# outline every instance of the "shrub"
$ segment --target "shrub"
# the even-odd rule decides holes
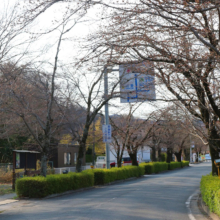
[[[171,170],[178,168],[181,168],[182,167],[182,163],[180,162],[170,162],[168,166],[168,169]]]
[[[189,161],[181,161],[181,163],[182,167],[189,166]]]
[[[101,185],[106,184],[112,182],[116,180],[120,180],[125,179],[132,177],[138,177],[142,175],[144,175],[144,167],[136,166],[127,166],[119,168],[104,169],[100,169],[86,170],[82,172],[85,173],[93,173],[94,175],[94,185]]]
[[[141,163],[140,166],[143,166],[145,171],[145,174],[149,174],[162,172],[163,171],[168,170],[168,164],[165,162],[152,162],[148,163]]]
[[[27,177],[21,178],[16,180],[16,192],[19,198],[20,197],[39,198],[47,196],[54,193],[60,193],[64,192],[68,190],[73,190],[86,187],[93,186],[94,184],[94,175],[91,173],[71,173],[71,172],[67,174],[63,174],[49,175],[46,177],[39,176],[33,177]]]
[[[211,212],[213,212],[219,215],[220,217],[220,180],[218,176],[206,175],[208,176],[203,176],[200,183],[200,188],[203,200],[209,208]]]
[[[154,173],[154,163],[152,162],[148,163],[141,163],[140,166],[143,167],[144,167],[145,174],[150,174]]]
[[[168,164],[165,162],[157,162],[152,164],[154,164],[154,172],[157,173],[167,170],[168,170]]]

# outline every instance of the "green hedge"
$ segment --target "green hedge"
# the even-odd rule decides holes
[[[182,167],[182,163],[180,162],[170,162],[168,166],[168,169],[171,170],[178,168],[181,168]]]
[[[56,193],[61,193],[70,190],[75,190],[80,188],[89,187],[94,185],[94,175],[91,173],[70,173],[66,174],[61,174],[49,175],[46,177],[39,176],[35,177],[27,177],[21,178],[16,180],[16,192],[18,196],[19,197],[40,198]]]
[[[203,176],[200,183],[200,188],[203,200],[209,208],[211,212],[213,212],[220,216],[220,180],[218,176],[206,175],[208,176]]]
[[[40,198],[56,193],[61,193],[70,190],[75,190],[81,188],[89,187],[94,185],[102,185],[117,180],[126,179],[132,177],[139,177],[144,175],[144,167],[138,166],[127,166],[122,168],[102,169],[98,169],[86,170],[80,173],[73,173],[63,174],[49,175],[46,177],[39,176],[35,177],[26,177],[16,180],[16,192],[19,197]]]
[[[124,167],[118,168],[104,169],[100,169],[86,170],[82,172],[85,173],[93,173],[94,175],[94,185],[101,185],[106,184],[112,182],[116,180],[126,179],[132,177],[139,177],[143,175],[144,175],[144,168],[140,166],[126,166]]]
[[[139,165],[142,167],[144,167],[145,173],[146,174],[159,173],[163,171],[177,169],[175,168],[180,168],[185,166],[189,166],[189,162],[187,161],[184,161],[180,162],[173,162],[169,163],[163,162],[158,162],[142,163]]]
[[[145,170],[145,174],[149,174],[162,172],[163,171],[168,170],[168,163],[164,162],[151,162],[149,163],[141,163],[140,165],[142,168],[143,166]]]
[[[182,168],[186,166],[189,166],[189,161],[181,161]]]

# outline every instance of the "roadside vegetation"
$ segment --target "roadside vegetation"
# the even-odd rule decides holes
[[[200,187],[203,201],[204,201],[209,208],[211,212],[213,212],[220,216],[220,180],[218,176],[206,175],[207,176],[203,176],[201,180]]]
[[[40,198],[45,197],[52,194],[60,193],[71,190],[76,190],[82,188],[91,187],[95,185],[100,185],[107,184],[114,181],[127,179],[133,177],[139,177],[145,174],[158,173],[170,169],[180,168],[186,166],[190,163],[186,161],[182,163],[174,162],[173,161],[172,166],[167,163],[163,162],[149,163],[143,163],[138,166],[126,166],[118,168],[104,169],[95,169],[85,170],[79,173],[74,173],[49,175],[45,177],[40,176],[32,177],[27,177],[21,178],[16,180],[16,192],[18,197]],[[150,166],[150,172],[148,171]]]

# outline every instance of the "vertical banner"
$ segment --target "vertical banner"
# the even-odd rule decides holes
[[[138,102],[151,101],[155,101],[156,97],[155,90],[155,76],[153,64],[152,62],[143,62],[139,64],[124,64],[119,66],[120,84],[121,103]]]
[[[112,141],[112,132],[111,125],[102,125],[103,138],[103,142],[106,143],[111,143]]]

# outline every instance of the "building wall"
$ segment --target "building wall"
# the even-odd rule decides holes
[[[78,145],[58,145],[57,151],[58,153],[58,167],[74,167],[76,166],[77,158],[79,147]],[[65,164],[64,161],[64,157],[65,153],[70,153],[71,157],[70,164]],[[83,165],[85,165],[85,154],[83,160]]]

